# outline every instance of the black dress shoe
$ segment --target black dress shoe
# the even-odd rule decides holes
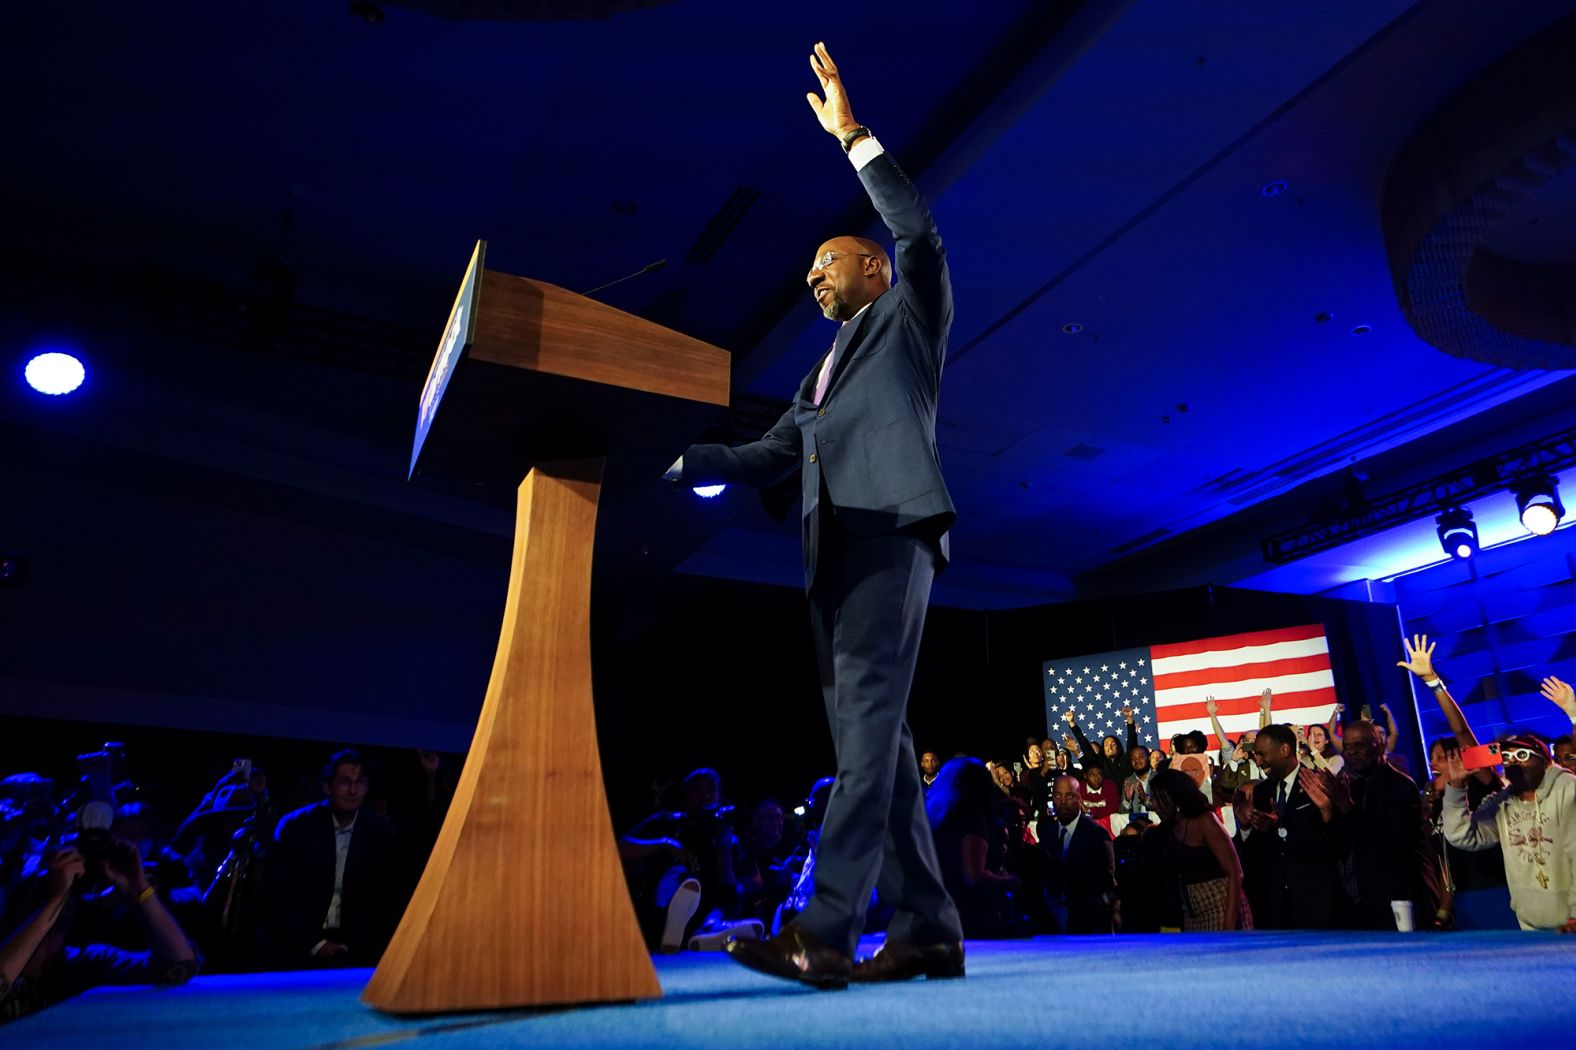
[[[849,957],[835,950],[794,925],[788,925],[779,934],[764,940],[730,940],[726,945],[727,953],[746,967],[768,975],[801,982],[825,989],[846,988],[852,967]]]
[[[856,963],[852,968],[851,981],[860,982],[905,981],[921,976],[931,979],[960,978],[965,975],[963,942],[959,941],[924,946],[887,942],[873,955]]]

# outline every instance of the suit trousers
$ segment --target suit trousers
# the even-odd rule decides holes
[[[813,630],[826,709],[836,753],[837,773],[820,833],[813,897],[796,922],[819,940],[853,957],[874,887],[895,911],[887,933],[893,943],[931,944],[962,940],[960,916],[942,883],[906,712],[937,556],[934,541],[918,528],[874,536],[853,535],[837,519],[823,488],[819,514],[817,570],[809,595]]]

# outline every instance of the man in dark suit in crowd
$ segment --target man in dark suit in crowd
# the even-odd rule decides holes
[[[1114,929],[1116,891],[1114,847],[1111,834],[1084,813],[1079,781],[1069,774],[1054,778],[1050,805],[1054,819],[1047,828],[1042,822],[1041,843],[1052,859],[1047,891],[1064,934],[1111,934]]]
[[[288,965],[369,966],[376,963],[392,933],[399,914],[400,873],[396,862],[394,825],[386,818],[363,807],[369,785],[360,755],[351,749],[333,754],[321,773],[325,800],[288,813],[276,826],[276,845],[268,855],[265,877],[270,924],[268,933],[281,962]]]
[[[1326,929],[1338,926],[1343,918],[1343,894],[1339,864],[1346,847],[1344,818],[1331,797],[1333,778],[1327,773],[1299,766],[1296,733],[1287,725],[1270,725],[1260,730],[1254,742],[1254,758],[1265,771],[1265,778],[1254,785],[1254,808],[1248,815],[1249,826],[1243,834],[1243,848],[1256,856],[1244,858],[1244,867],[1266,872],[1267,880],[1259,902],[1265,914],[1254,911],[1255,926],[1266,929]]]
[[[688,485],[731,481],[768,487],[800,472],[804,561],[823,694],[837,754],[838,772],[819,840],[814,897],[790,927],[764,942],[733,942],[729,952],[750,968],[822,987],[837,987],[849,981],[963,975],[963,951],[958,913],[943,886],[924,809],[924,795],[905,714],[933,576],[947,561],[947,531],[955,517],[934,445],[937,398],[953,308],[946,256],[927,204],[871,133],[854,119],[839,73],[824,45],[818,43],[810,62],[826,97],[807,96],[821,126],[841,143],[874,207],[896,240],[898,284],[886,251],[872,240],[842,235],[820,245],[805,279],[823,316],[840,323],[833,346],[806,375],[790,408],[760,441],[734,448],[714,444],[690,447],[668,475]],[[852,961],[873,886],[895,910],[883,950],[854,968]]]
[[[1353,892],[1353,921],[1359,928],[1380,930],[1413,929],[1415,921],[1430,922],[1439,902],[1440,885],[1436,851],[1425,834],[1419,789],[1413,780],[1384,761],[1385,741],[1371,721],[1361,720],[1348,724],[1343,735],[1345,789],[1333,792],[1336,805],[1346,813],[1349,826],[1350,856],[1349,890]]]

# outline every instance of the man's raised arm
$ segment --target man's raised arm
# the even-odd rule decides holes
[[[849,155],[876,210],[895,239],[898,283],[895,289],[918,321],[935,335],[945,334],[953,318],[953,300],[945,252],[931,212],[923,197],[882,148],[869,130],[855,120],[837,67],[823,43],[817,43],[809,62],[826,96],[824,101],[811,92],[806,96],[823,129],[837,138]]]

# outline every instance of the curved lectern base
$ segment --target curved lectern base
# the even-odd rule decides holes
[[[509,589],[498,650],[475,736],[450,809],[425,871],[391,942],[361,998],[370,1005],[396,1014],[634,1000],[662,995],[622,875],[603,787],[593,710],[589,634],[591,564],[602,460],[539,463],[519,486],[516,531]]]

